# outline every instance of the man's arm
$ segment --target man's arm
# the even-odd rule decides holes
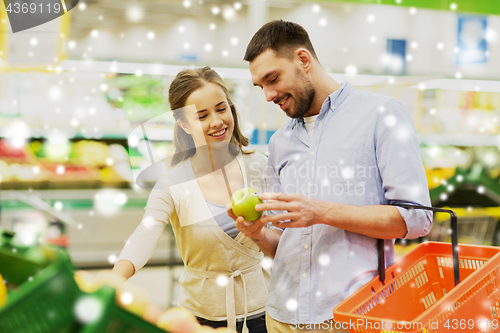
[[[403,238],[407,233],[407,228],[404,220],[397,208],[389,205],[356,206],[343,204],[327,204],[326,212],[324,218],[320,223],[328,224],[339,228],[374,238],[384,239]]]
[[[245,221],[243,217],[237,217],[232,210],[230,205],[227,205],[226,210],[227,208],[228,215],[235,221],[235,225],[237,229],[241,232],[247,237],[251,238],[258,246],[265,255],[274,259],[279,241],[282,233],[280,230],[274,229],[270,229],[265,227],[266,222],[263,222],[264,216],[253,222]]]
[[[375,130],[375,146],[377,166],[380,174],[385,199],[388,203],[400,201],[409,202],[419,205],[430,206],[431,204],[424,166],[420,154],[420,149],[416,129],[410,114],[399,101],[392,99],[386,104],[384,112],[379,112]],[[407,233],[403,238],[412,239],[424,236],[432,229],[432,212],[428,211],[408,209],[400,207],[396,207],[406,224]]]
[[[325,224],[352,232],[368,236],[374,238],[387,239],[400,238],[405,236],[407,232],[406,223],[396,207],[385,205],[358,206],[322,201],[313,198],[298,194],[270,193],[259,194],[260,200],[271,200],[271,202],[256,205],[256,211],[273,210],[281,210],[286,212],[273,215],[264,216],[259,219],[262,224],[270,222],[275,226],[281,228],[286,228],[307,227],[316,224]]]

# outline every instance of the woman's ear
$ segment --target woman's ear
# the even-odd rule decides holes
[[[190,130],[188,125],[185,123],[179,120],[177,122],[180,127],[188,134],[190,135],[192,134]]]

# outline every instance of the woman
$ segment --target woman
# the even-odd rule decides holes
[[[262,265],[264,255],[252,240],[239,233],[225,208],[230,201],[230,195],[242,187],[251,187],[259,191],[265,191],[265,176],[266,158],[261,154],[243,151],[243,146],[248,146],[248,139],[242,135],[239,127],[236,109],[222,80],[217,73],[208,67],[196,69],[187,69],[180,72],[173,81],[169,89],[169,103],[176,121],[174,132],[175,153],[170,162],[164,162],[164,176],[151,192],[143,219],[126,244],[113,269],[128,278],[144,265],[150,257],[166,224],[170,220],[176,238],[178,249],[183,259],[186,269],[179,280],[181,286],[180,305],[194,313],[202,324],[214,327],[227,326],[242,332],[258,333],[266,332],[265,311],[269,273]]]

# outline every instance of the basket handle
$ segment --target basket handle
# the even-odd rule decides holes
[[[450,214],[451,222],[450,221],[452,233],[451,237],[453,261],[454,277],[455,287],[460,281],[459,263],[458,250],[458,234],[457,215],[453,210],[431,207],[423,206],[414,204],[399,202],[395,202],[391,205],[411,209],[415,209],[430,210],[434,212],[441,212]],[[384,244],[384,239],[377,239],[378,265],[379,280],[384,284],[385,278],[385,267]]]

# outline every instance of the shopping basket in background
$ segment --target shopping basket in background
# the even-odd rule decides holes
[[[427,242],[420,245],[385,270],[383,255],[379,255],[379,275],[339,304],[333,310],[335,322],[344,323],[351,333],[358,332],[380,333],[389,332],[500,332],[500,248],[488,246],[457,244],[457,218],[454,212],[446,209],[400,204],[395,204],[400,207],[446,212],[451,215],[452,243]],[[379,253],[383,254],[383,248],[379,247]]]
[[[75,332],[75,317],[73,311],[73,304],[81,292],[73,278],[73,268],[67,251],[56,246],[50,245],[19,247],[15,245],[15,233],[0,229],[0,273],[7,283],[8,295],[7,302],[0,310],[0,333],[22,333],[26,332],[37,333],[69,333]]]
[[[35,333],[69,333],[78,332],[73,309],[75,301],[81,293],[76,283],[73,278],[73,271],[69,260],[60,260],[48,266],[36,274],[13,291],[9,293],[7,304],[0,311],[0,333],[22,333],[26,332]]]
[[[17,248],[13,244],[14,233],[0,230],[0,273],[7,282],[8,290],[7,302],[0,310],[0,333],[133,333],[168,333],[116,304],[116,290],[105,285],[93,293],[86,293],[80,290],[74,279],[74,268],[66,251],[55,246],[35,246],[28,248]]]
[[[458,242],[467,244],[488,245],[497,245],[496,232],[497,223],[500,219],[500,207],[458,207],[453,210],[457,214],[458,222]],[[434,217],[434,224],[432,229],[426,239],[431,241],[446,242],[450,242],[450,220],[448,214],[436,213]]]
[[[94,293],[86,295],[87,300],[83,299],[81,300],[86,303],[89,299],[92,300],[90,304],[95,303],[103,309],[98,319],[86,324],[82,326],[78,333],[168,333],[168,332],[144,320],[140,317],[118,306],[115,301],[115,289],[108,286],[103,286]]]

